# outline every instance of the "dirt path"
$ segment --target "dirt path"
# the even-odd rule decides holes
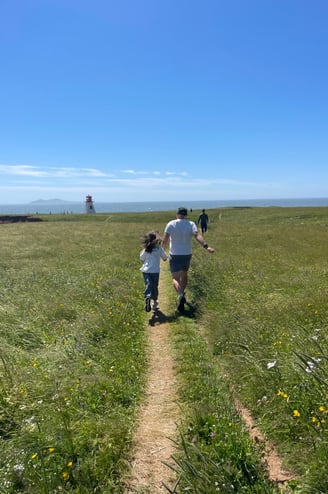
[[[173,463],[171,456],[175,453],[174,443],[177,433],[177,425],[180,420],[180,412],[177,401],[177,382],[175,374],[175,366],[171,351],[169,339],[169,323],[174,317],[174,308],[169,304],[167,292],[171,286],[171,281],[168,271],[164,268],[161,273],[159,290],[160,296],[160,305],[159,310],[149,313],[149,317],[147,330],[149,342],[148,361],[149,366],[148,379],[145,400],[140,411],[138,426],[133,441],[133,457],[131,461],[131,474],[126,483],[126,494],[152,494],[168,492],[163,485],[164,483],[173,490],[176,480],[174,472],[162,462]],[[250,435],[255,441],[264,444],[264,453],[263,462],[268,471],[270,477],[280,488],[284,489],[286,482],[292,478],[291,474],[283,470],[281,461],[273,446],[266,442],[260,432],[254,425],[249,412],[236,401],[236,407],[248,427]]]
[[[176,437],[176,430],[179,419],[179,408],[177,404],[177,384],[174,369],[174,363],[169,342],[169,331],[168,316],[172,311],[168,301],[167,290],[171,283],[164,268],[161,275],[159,289],[160,305],[159,310],[149,313],[149,321],[147,329],[149,340],[149,374],[145,402],[140,411],[139,425],[133,440],[133,449],[134,453],[131,465],[131,477],[128,482],[127,493],[149,493],[154,494],[168,492],[163,486],[163,482],[170,487],[174,487],[175,481],[174,472],[162,463],[166,461],[172,464],[171,456],[174,452],[174,445],[173,441]]]
[[[235,398],[235,403],[236,409],[243,419],[245,423],[251,438],[256,442],[264,445],[263,459],[263,464],[268,472],[270,479],[274,482],[283,490],[288,489],[287,483],[295,477],[295,475],[283,469],[282,461],[275,448],[269,441],[265,440],[264,436],[261,432],[255,425],[252,417],[247,409],[241,405],[239,401]]]

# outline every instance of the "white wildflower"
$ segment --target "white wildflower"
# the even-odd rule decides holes
[[[15,464],[13,467],[14,472],[17,474],[21,474],[24,470],[24,465],[22,464]]]
[[[311,373],[318,368],[318,365],[316,364],[319,364],[321,360],[320,358],[313,358],[312,360],[308,361],[307,362],[307,368],[306,366],[305,370],[307,373]]]

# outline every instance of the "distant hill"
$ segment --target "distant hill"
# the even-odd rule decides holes
[[[63,200],[56,198],[52,198],[54,199],[40,199],[33,201],[28,204],[33,205],[49,205],[68,204],[72,204],[77,202],[75,201],[71,201]]]

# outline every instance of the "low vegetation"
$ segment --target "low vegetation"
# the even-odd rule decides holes
[[[170,467],[177,471],[176,493],[275,493],[278,489],[269,479],[261,463],[261,448],[249,439],[245,426],[233,407],[233,393],[248,408],[264,434],[277,445],[285,465],[295,476],[288,484],[289,491],[305,494],[322,494],[328,491],[326,470],[328,413],[327,266],[328,208],[235,208],[208,211],[210,222],[206,240],[217,249],[213,257],[195,245],[188,295],[191,304],[185,317],[179,317],[171,323],[172,344],[176,357],[183,417],[177,440],[177,452]],[[127,214],[46,216],[42,222],[0,225],[0,439],[2,455],[0,459],[1,493],[124,493],[122,480],[128,468],[129,449],[139,402],[143,392],[147,362],[146,320],[142,302],[143,281],[139,271],[140,236],[150,228],[163,229],[173,212]]]
[[[177,492],[181,493],[188,492],[203,494],[214,494],[219,492],[228,494],[239,493],[271,494],[278,492],[278,488],[269,480],[268,474],[261,463],[261,452],[252,442],[241,418],[236,412],[233,399],[226,381],[220,373],[216,364],[212,357],[195,321],[181,318],[172,330],[181,383],[180,394],[184,416],[180,431],[181,435],[177,453],[174,457],[175,464],[172,468],[176,471],[178,480],[175,491],[168,489],[170,493]]]
[[[276,444],[286,467],[295,474],[295,480],[288,483],[290,488],[302,493],[328,493],[328,481],[326,465],[328,454],[328,341],[327,336],[328,212],[327,208],[285,209],[274,208],[270,209],[234,209],[211,212],[212,222],[207,240],[217,245],[217,256],[210,261],[195,251],[192,287],[195,299],[201,300],[200,311],[202,324],[219,368],[242,401],[248,408],[267,437]]]
[[[94,493],[118,492],[122,472],[127,468],[126,459],[134,423],[136,406],[143,388],[145,367],[145,345],[144,320],[140,301],[141,279],[136,266],[138,233],[131,228],[127,231],[107,222],[52,222],[34,224],[2,225],[1,230],[0,291],[1,295],[0,316],[1,365],[0,426],[1,448],[0,471],[1,480],[0,493],[55,493],[59,492]]]

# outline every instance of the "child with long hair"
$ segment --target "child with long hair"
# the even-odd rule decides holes
[[[160,270],[160,260],[166,261],[169,257],[161,246],[161,239],[157,231],[149,231],[143,238],[142,243],[144,247],[140,253],[140,260],[144,263],[140,269],[143,274],[145,285],[144,297],[145,299],[145,310],[150,313],[151,308],[156,309],[158,306],[158,289]],[[151,301],[154,302],[151,307]]]

